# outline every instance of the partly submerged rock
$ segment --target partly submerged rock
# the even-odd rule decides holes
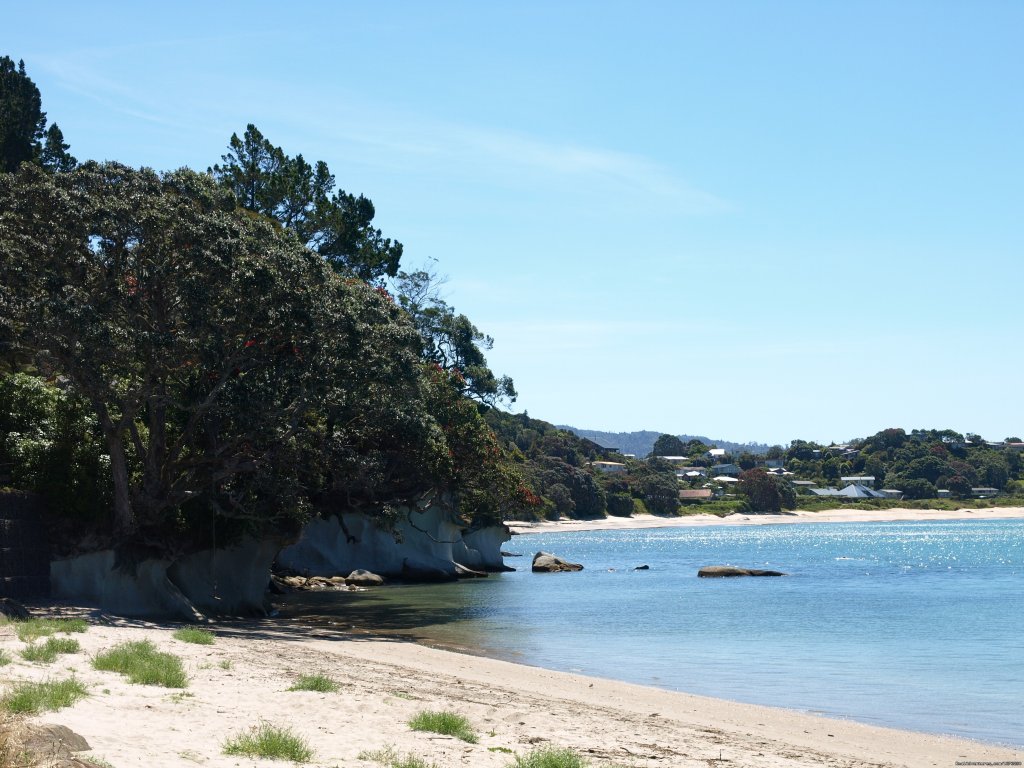
[[[698,577],[709,578],[723,577],[758,576],[764,577],[773,576],[786,576],[787,574],[778,571],[768,570],[747,569],[730,566],[708,566],[698,570]]]
[[[641,565],[637,566],[632,570],[637,571],[646,570],[650,570],[650,566],[646,564]]]
[[[550,553],[542,552],[537,552],[534,556],[532,563],[532,572],[554,572],[577,571],[583,570],[583,565],[567,561]]]
[[[355,569],[345,579],[346,584],[365,587],[372,586],[379,586],[384,584],[384,578],[379,575],[363,569]]]

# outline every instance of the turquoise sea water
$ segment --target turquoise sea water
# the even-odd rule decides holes
[[[283,616],[316,613],[324,623],[405,633],[415,638],[529,664],[746,702],[785,707],[876,724],[1024,746],[1024,520],[724,526],[515,536],[505,547],[523,556],[506,560],[517,572],[449,585],[395,587],[362,594],[355,600],[324,594],[295,596]],[[697,579],[697,568],[714,563],[785,570],[787,578]],[[550,551],[587,566],[581,573],[530,574],[530,558],[536,550]],[[643,563],[651,570],[631,570]]]

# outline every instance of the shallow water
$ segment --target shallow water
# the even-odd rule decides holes
[[[367,632],[398,633],[428,642],[534,665],[746,702],[786,707],[877,724],[1024,746],[1024,520],[806,524],[558,533],[517,536],[505,547],[523,556],[506,559],[518,572],[446,585],[391,587],[353,596],[326,593],[290,595],[281,618],[304,616],[319,623]],[[696,570],[711,563],[783,570],[787,578],[697,579]],[[541,549],[586,565],[582,573],[530,574],[530,557]]]

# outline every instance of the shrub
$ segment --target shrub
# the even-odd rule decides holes
[[[72,638],[66,638],[48,637],[46,642],[40,646],[31,644],[20,653],[25,660],[46,663],[52,663],[59,654],[67,654],[79,652],[80,648],[78,641]]]
[[[455,737],[469,743],[476,743],[477,737],[467,719],[463,716],[452,712],[422,711],[415,716],[408,724],[411,729],[418,731],[427,731]]]
[[[54,711],[71,706],[80,699],[88,695],[86,688],[73,677],[58,681],[46,681],[39,683],[24,683],[15,687],[0,700],[0,706],[12,713],[35,714],[45,711]]]
[[[202,645],[212,645],[215,639],[215,635],[211,631],[197,627],[184,627],[174,632],[173,637],[178,640],[184,642]]]
[[[302,763],[307,762],[313,757],[313,752],[306,741],[287,728],[279,727],[266,723],[261,723],[246,732],[237,735],[224,743],[223,750],[224,754],[284,760]]]
[[[525,756],[516,756],[514,763],[510,764],[509,768],[586,768],[588,764],[579,753],[571,749],[552,747],[545,747],[532,751]]]
[[[306,676],[302,676],[287,690],[292,691],[311,691],[325,693],[335,692],[339,690],[340,686],[335,681],[328,677],[323,675],[310,675]]]
[[[2,650],[0,650],[0,667],[4,666],[11,663],[12,659]]]
[[[157,651],[154,645],[148,641],[126,642],[97,655],[93,662],[93,666],[96,670],[117,672],[127,676],[131,683],[150,685],[158,685],[170,688],[185,688],[188,682],[180,660],[171,654]]]

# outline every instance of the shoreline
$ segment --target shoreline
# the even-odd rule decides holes
[[[315,753],[312,766],[372,766],[378,763],[357,759],[361,752],[392,746],[402,754],[414,754],[438,765],[509,766],[513,752],[523,755],[539,745],[575,748],[595,766],[703,766],[723,763],[764,768],[830,765],[858,768],[882,764],[912,768],[970,761],[1003,762],[1024,760],[1022,750],[705,697],[534,667],[401,641],[373,638],[295,623],[283,626],[272,622],[224,622],[210,626],[217,636],[213,646],[191,645],[171,638],[175,624],[123,620],[91,613],[89,631],[74,635],[83,649],[46,666],[22,661],[17,652],[24,647],[9,625],[0,625],[0,645],[15,662],[3,667],[6,681],[66,677],[70,672],[89,687],[91,695],[71,708],[38,716],[33,720],[65,725],[86,738],[93,748],[81,757],[96,756],[116,766],[197,764],[234,767],[240,759],[220,754],[225,739],[262,721],[289,727],[309,741]],[[122,641],[146,639],[182,658],[192,683],[184,692],[129,684],[118,674],[91,670],[89,657]],[[455,711],[469,718],[479,737],[478,745],[408,729],[406,721],[423,709]],[[299,674],[326,673],[342,685],[338,693],[287,692]]]
[[[662,517],[651,515],[641,515],[633,517],[609,517],[592,520],[568,520],[532,522],[510,521],[506,523],[513,535],[540,533],[583,531],[630,530],[683,527],[794,524],[804,523],[869,522],[1024,519],[1024,507],[991,507],[987,508],[951,510],[928,510],[901,508],[880,510],[872,509],[842,508],[819,511],[798,510],[779,514],[744,514],[736,513],[723,517],[706,514],[697,514],[678,517]]]

